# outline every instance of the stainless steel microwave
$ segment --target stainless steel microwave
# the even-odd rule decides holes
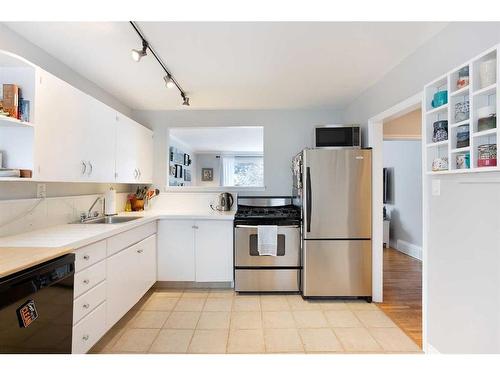
[[[359,126],[351,125],[331,125],[327,126],[316,127],[315,132],[315,148],[361,148],[361,134]]]

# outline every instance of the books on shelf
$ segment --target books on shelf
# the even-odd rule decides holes
[[[1,86],[0,98],[1,96],[0,109],[0,115],[8,117],[17,119],[23,122],[30,122],[30,101],[23,99],[22,94],[22,90],[15,84],[3,84]]]

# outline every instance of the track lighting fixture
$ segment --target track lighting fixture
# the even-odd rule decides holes
[[[176,87],[179,91],[182,98],[182,106],[190,106],[189,98],[167,68],[164,62],[151,45],[146,39],[144,35],[139,28],[137,24],[133,21],[129,21],[131,25],[140,38],[142,42],[142,50],[132,49],[132,57],[134,61],[139,62],[141,58],[147,55],[147,49],[149,51],[159,64],[165,73],[164,79],[166,87],[170,89]]]
[[[131,54],[132,58],[134,61],[139,62],[142,58],[143,57],[147,55],[148,42],[146,40],[142,40],[142,50],[134,49],[132,49]]]
[[[164,75],[164,80],[167,88],[171,88],[175,87],[175,84],[171,77],[170,78],[167,74],[165,77]]]

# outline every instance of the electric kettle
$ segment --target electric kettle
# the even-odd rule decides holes
[[[225,192],[218,195],[217,200],[215,207],[215,208],[211,205],[212,208],[218,211],[230,211],[232,206],[234,202],[234,198],[233,198],[232,194]]]

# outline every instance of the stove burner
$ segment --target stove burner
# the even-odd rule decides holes
[[[298,208],[292,205],[271,207],[244,206],[240,205],[237,211],[235,216],[236,218],[255,219],[259,218],[274,219],[300,219],[300,212]]]

